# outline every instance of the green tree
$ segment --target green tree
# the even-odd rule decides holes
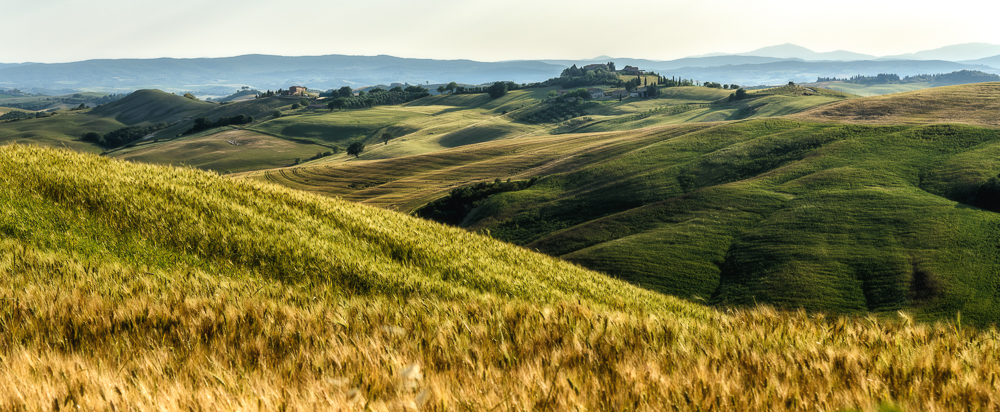
[[[445,86],[443,85],[442,85],[438,87],[437,90],[439,94],[442,94],[447,90]]]
[[[282,116],[282,112],[279,110],[275,110],[272,112],[272,116],[275,118],[278,118]]]
[[[365,146],[362,142],[358,141],[359,142],[355,142],[348,146],[347,150],[347,154],[355,156],[356,158],[360,156],[363,152],[365,148]]]
[[[381,138],[384,142],[386,146],[388,142],[388,141],[394,138],[394,137],[391,133],[387,132],[386,132],[381,135]]]
[[[198,100],[193,94],[189,93],[185,93],[183,96],[189,99],[196,100]]]
[[[655,85],[648,85],[646,89],[647,93],[647,97],[651,98],[658,97],[660,92],[658,87],[654,84]]]
[[[327,104],[328,108],[332,111],[335,109],[341,110],[345,108],[347,104],[347,98],[343,97],[338,97],[332,101]]]
[[[94,132],[88,132],[82,135],[82,140],[84,141],[101,144],[103,144],[103,137],[101,134]]]
[[[352,97],[353,95],[353,90],[348,86],[344,86],[337,90],[337,95],[340,97]]]
[[[507,84],[504,82],[496,82],[488,88],[488,92],[491,98],[498,98],[503,96],[507,94],[508,88]]]
[[[454,93],[458,86],[456,82],[451,82],[446,85],[445,90],[449,92],[450,93]]]

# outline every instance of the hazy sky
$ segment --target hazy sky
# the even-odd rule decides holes
[[[3,21],[0,25],[0,62],[65,62],[99,58],[220,57],[250,54],[303,55],[347,54],[490,61],[522,59],[581,59],[602,56],[671,59],[715,52],[743,52],[766,46],[792,43],[821,52],[841,49],[876,55],[901,54],[961,43],[978,42],[1000,44],[1000,31],[996,24],[999,6],[983,0],[953,0],[946,2],[855,0],[824,2],[780,0],[701,0],[620,2],[609,0],[303,0],[287,1],[267,0],[3,0]]]

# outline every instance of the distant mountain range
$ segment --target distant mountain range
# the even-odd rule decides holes
[[[493,62],[462,60],[409,59],[390,56],[354,56],[336,55],[297,57],[250,55],[224,58],[91,60],[71,63],[47,64],[36,63],[0,64],[0,89],[16,88],[34,93],[63,94],[80,91],[129,92],[139,89],[159,89],[171,92],[192,92],[200,96],[225,96],[244,86],[270,91],[298,84],[322,91],[345,86],[359,87],[390,83],[435,84],[451,82],[482,84],[496,81],[535,82],[558,76],[565,67],[614,61],[618,67],[630,65],[667,75],[699,80],[746,85],[780,84],[789,81],[815,81],[815,77],[839,77],[893,73],[901,76],[946,73],[959,70],[978,70],[1000,75],[1000,45],[969,43],[904,55],[877,57],[848,51],[818,52],[790,44],[767,47],[749,52],[725,55],[716,54],[663,61],[602,56],[591,60],[536,60]]]
[[[859,75],[873,76],[882,73],[896,74],[901,77],[925,74],[934,74],[949,73],[962,70],[973,70],[996,74],[1000,74],[1000,70],[986,65],[974,65],[943,61],[899,60],[835,61],[797,61],[787,60],[773,63],[738,65],[734,66],[699,67],[664,70],[660,71],[662,75],[730,84],[734,83],[742,85],[768,85],[783,84],[789,81],[800,82],[815,82],[818,77],[830,77],[843,78]]]
[[[694,57],[714,57],[737,56],[748,56],[767,57],[783,59],[822,60],[839,60],[843,61],[854,60],[869,60],[876,59],[876,56],[840,50],[831,52],[815,52],[807,48],[791,44],[782,44],[784,45],[771,46],[762,48],[749,52],[732,54],[716,53]]]
[[[414,84],[438,83],[456,81],[477,84],[501,80],[521,83],[538,81],[557,76],[565,67],[537,61],[507,62],[480,62],[465,60],[408,59],[389,56],[350,56],[338,55],[299,57],[260,55],[246,55],[226,58],[174,59],[169,58],[153,59],[92,60],[71,63],[0,66],[0,89],[18,87],[22,89],[38,88],[64,91],[69,90],[128,91],[153,88],[168,91],[198,91],[210,93],[217,91],[227,94],[244,85],[264,90],[300,85],[323,90],[347,85],[357,87],[382,83],[407,82]]]
[[[815,52],[807,48],[791,44],[786,44],[766,47],[743,53],[714,53],[695,57],[746,56],[772,57],[785,59],[789,58],[813,61],[833,60],[840,61],[865,60],[941,60],[958,62],[981,59],[1000,55],[1000,45],[984,43],[966,43],[968,44],[951,45],[935,49],[900,55],[877,56],[840,50],[831,52]]]

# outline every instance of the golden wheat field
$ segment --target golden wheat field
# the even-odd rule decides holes
[[[295,410],[560,411],[763,410],[995,410],[1000,408],[1000,333],[961,325],[961,317],[935,324],[913,323],[908,315],[844,317],[767,308],[712,309],[649,292],[554,259],[477,235],[395,213],[254,182],[229,180],[201,171],[120,162],[66,151],[13,145],[0,148],[0,410]]]

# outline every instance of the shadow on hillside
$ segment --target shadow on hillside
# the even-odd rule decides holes
[[[503,137],[509,133],[503,128],[492,126],[471,126],[447,134],[440,139],[439,144],[444,147],[450,148],[496,140]]]

